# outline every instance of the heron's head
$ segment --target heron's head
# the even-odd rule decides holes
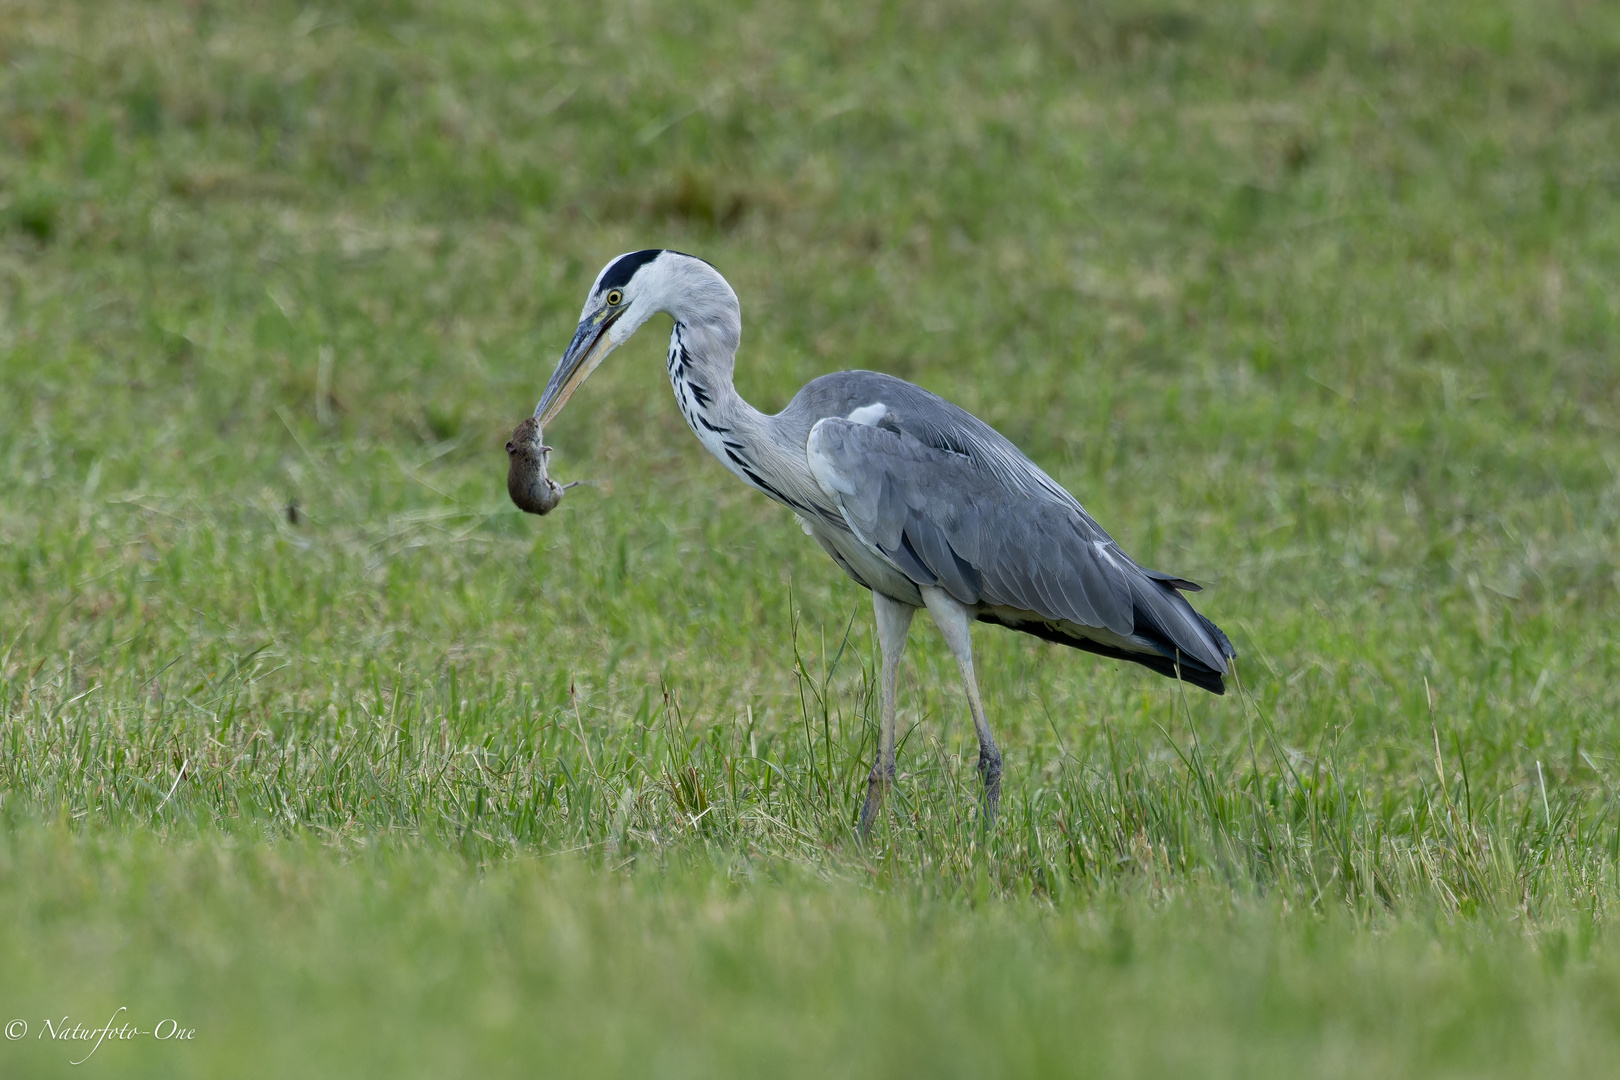
[[[533,414],[543,429],[607,355],[631,336],[656,312],[668,313],[706,343],[733,355],[740,338],[740,315],[736,296],[724,278],[704,260],[672,250],[650,249],[620,255],[608,263],[598,275],[588,295],[575,333]]]

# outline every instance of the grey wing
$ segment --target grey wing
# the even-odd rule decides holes
[[[940,586],[964,604],[1031,612],[1045,619],[1105,630],[1146,650],[1180,652],[1224,673],[1226,647],[1204,630],[1206,623],[1175,590],[1181,579],[1140,569],[1065,491],[1061,498],[1013,485],[966,454],[937,448],[890,424],[875,426],[830,417],[813,425],[806,446],[811,471],[859,541],[919,585]]]

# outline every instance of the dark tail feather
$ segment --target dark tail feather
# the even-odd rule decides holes
[[[1134,633],[1172,661],[1180,653],[1184,667],[1193,662],[1208,670],[1219,673],[1225,670],[1225,657],[1230,647],[1218,630],[1211,633],[1212,624],[1197,612],[1173,586],[1154,580],[1139,578],[1131,582]]]
[[[1171,679],[1179,678],[1184,682],[1217,695],[1223,695],[1225,691],[1222,673],[1185,654],[1181,653],[1179,668],[1174,656],[1131,651],[1068,634],[1058,627],[1043,621],[1008,621],[983,612],[978,619],[1027,633],[1048,641],[1111,658],[1138,664]]]
[[[1195,610],[1194,612],[1219,645],[1223,656],[1230,659],[1237,655],[1229,639],[1219,627],[1206,617]]]
[[[1122,657],[1146,667],[1168,678],[1179,680],[1217,695],[1224,695],[1225,691],[1223,674],[1184,654],[1179,655],[1179,666],[1176,658],[1140,653],[1126,653],[1122,653]],[[1090,648],[1088,644],[1081,648]]]
[[[1131,657],[1138,662],[1168,677],[1177,678],[1218,695],[1224,693],[1224,660],[1234,655],[1234,650],[1223,632],[1193,607],[1177,590],[1177,586],[1157,576],[1147,588],[1133,589],[1133,618],[1136,635],[1148,640],[1162,655],[1154,659]]]
[[[1154,580],[1162,582],[1182,591],[1195,592],[1204,591],[1202,586],[1187,579],[1174,575],[1139,567],[1145,575]]]

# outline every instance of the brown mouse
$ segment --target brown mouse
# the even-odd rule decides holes
[[[509,456],[508,491],[513,503],[525,512],[544,516],[559,505],[565,491],[578,481],[560,486],[547,475],[547,462],[551,448],[541,443],[541,427],[532,416],[519,424],[506,444],[506,450]]]

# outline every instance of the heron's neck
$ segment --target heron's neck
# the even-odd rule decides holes
[[[738,477],[771,495],[776,492],[768,479],[774,463],[761,460],[761,448],[772,446],[766,431],[770,418],[742,399],[735,389],[733,377],[736,345],[704,324],[677,319],[672,330],[666,364],[677,404],[694,433],[715,457]]]

